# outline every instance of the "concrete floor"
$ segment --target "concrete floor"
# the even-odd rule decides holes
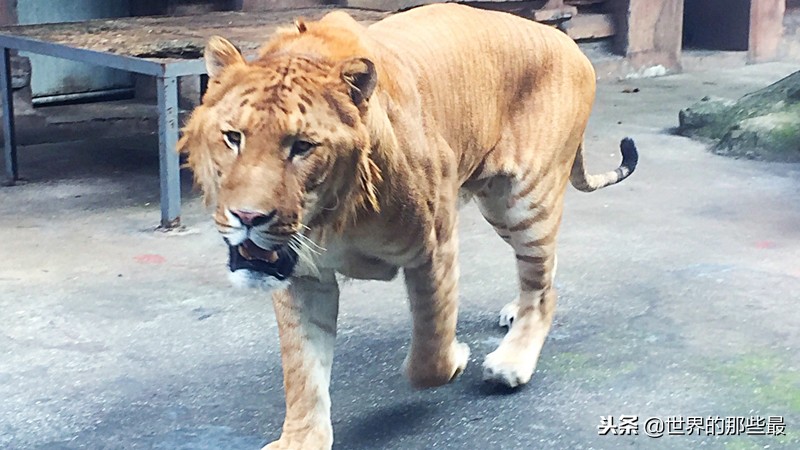
[[[619,139],[628,134],[636,139],[642,155],[637,173],[621,185],[588,195],[570,189],[560,242],[558,283],[560,298],[556,321],[531,384],[515,392],[495,391],[481,383],[480,362],[504,335],[496,323],[498,309],[515,295],[514,257],[470,205],[462,215],[461,339],[472,347],[472,364],[455,384],[429,391],[413,392],[398,371],[409,339],[409,318],[401,283],[353,282],[343,287],[340,335],[332,389],[336,449],[612,449],[627,448],[800,449],[800,166],[732,160],[709,154],[701,144],[670,134],[679,110],[705,95],[739,96],[800,69],[796,64],[769,64],[706,73],[602,84],[587,138],[591,169],[596,172],[617,166]],[[163,234],[152,230],[158,219],[157,160],[152,139],[130,138],[22,148],[21,168],[29,183],[0,190],[0,449],[254,449],[277,437],[284,412],[276,328],[268,299],[230,290],[225,282],[225,248],[187,182],[183,233]],[[643,426],[647,417],[719,417],[784,416],[786,436],[645,436]],[[598,436],[600,416],[638,415],[639,436]]]

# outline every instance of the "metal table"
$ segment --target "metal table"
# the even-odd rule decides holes
[[[290,25],[297,16],[314,20],[335,9],[345,10],[360,22],[368,24],[385,17],[386,13],[364,9],[333,7],[317,7],[256,13],[234,12],[222,12],[191,16],[167,17],[140,17],[67,23],[0,27],[0,89],[2,93],[2,108],[6,173],[11,184],[19,179],[13,108],[10,55],[13,49],[93,64],[156,77],[157,88],[160,180],[161,227],[170,228],[180,225],[181,195],[180,191],[179,156],[175,149],[179,134],[178,77],[194,75],[205,75],[205,66],[201,56],[208,37],[216,34],[229,38],[250,58],[278,27]]]

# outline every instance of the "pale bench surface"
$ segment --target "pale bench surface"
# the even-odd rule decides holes
[[[77,48],[139,58],[166,60],[196,59],[202,57],[203,49],[208,38],[213,35],[220,35],[228,38],[248,54],[254,53],[272,34],[279,27],[290,25],[298,16],[315,21],[333,10],[344,10],[365,26],[389,15],[383,12],[351,8],[331,7],[313,8],[303,8],[266,12],[217,12],[208,14],[185,16],[136,17],[117,19],[104,19],[72,23],[48,24],[0,27],[0,35],[12,35]]]

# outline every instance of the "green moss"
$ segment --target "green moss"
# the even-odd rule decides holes
[[[762,450],[767,447],[771,449],[781,449],[794,450],[800,447],[800,433],[791,429],[791,423],[786,423],[786,435],[776,436],[752,436],[746,435],[730,436],[726,436],[723,443],[725,450],[753,450],[757,449]]]
[[[788,369],[784,367],[783,359],[775,355],[763,354],[747,355],[726,365],[720,365],[717,370],[728,381],[728,385],[736,388],[742,396],[746,397],[754,403],[747,405],[751,408],[758,408],[778,414],[783,413],[800,413],[800,375],[797,371]]]
[[[562,377],[574,379],[582,379],[597,383],[609,382],[632,373],[638,367],[629,359],[619,363],[609,364],[609,362],[601,357],[582,353],[568,352],[560,352],[553,355],[542,364],[541,368],[557,374]]]
[[[743,438],[739,438],[741,439],[730,440],[724,443],[725,450],[763,450],[763,444],[751,439]]]
[[[728,362],[720,362],[706,361],[705,367],[714,381],[723,383],[728,398],[726,407],[732,408],[731,415],[754,411],[763,417],[771,415],[783,416],[785,425],[785,435],[773,436],[737,436],[725,437],[725,450],[763,449],[765,445],[775,448],[800,449],[800,431],[797,427],[797,421],[800,416],[800,373],[795,369],[786,365],[786,358],[782,355],[764,352],[745,355]]]
[[[779,161],[800,161],[800,89],[800,71],[766,88],[748,95],[735,102],[706,98],[679,113],[680,122],[679,133],[685,136],[711,140],[716,144],[712,147],[716,153],[740,157]]]

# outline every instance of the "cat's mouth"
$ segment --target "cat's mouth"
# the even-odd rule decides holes
[[[233,246],[229,246],[229,268],[232,273],[238,270],[246,270],[260,274],[273,277],[279,280],[283,280],[291,276],[297,262],[297,254],[287,245],[279,246],[269,250],[261,248],[248,238],[240,244]]]

